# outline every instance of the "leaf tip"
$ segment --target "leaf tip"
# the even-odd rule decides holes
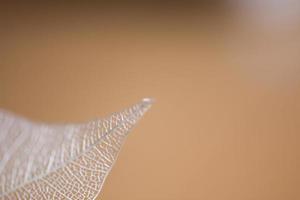
[[[151,105],[156,101],[152,98],[143,98],[142,101],[144,104],[148,104]]]

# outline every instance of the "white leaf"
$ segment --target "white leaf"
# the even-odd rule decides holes
[[[150,99],[144,99],[139,103],[121,112],[115,113],[104,119],[94,120],[87,123],[80,124],[58,125],[52,125],[36,123],[32,122],[4,111],[0,111],[0,199],[95,199],[100,192],[105,179],[113,165],[123,142],[127,134],[130,130],[142,116],[150,107],[152,103]]]

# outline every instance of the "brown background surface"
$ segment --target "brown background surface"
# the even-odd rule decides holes
[[[272,68],[255,68],[255,70],[246,70],[231,59],[237,52],[230,52],[227,38],[231,36],[232,27],[226,17],[227,13],[201,5],[185,7],[178,5],[169,9],[163,6],[154,9],[148,5],[134,8],[109,4],[104,7],[91,5],[61,5],[19,6],[11,4],[1,8],[0,57],[0,106],[4,108],[38,121],[55,122],[79,122],[103,116],[135,103],[144,97],[152,97],[156,99],[156,103],[130,134],[116,164],[108,178],[102,192],[102,199],[127,199],[134,200],[159,199],[252,200],[300,199],[300,135],[300,87],[297,69],[289,73],[284,73],[286,68],[279,68],[279,73],[269,80],[268,74],[272,72]]]

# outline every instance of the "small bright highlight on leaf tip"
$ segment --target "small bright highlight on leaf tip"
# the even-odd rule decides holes
[[[143,98],[142,102],[143,100],[143,102],[148,104],[152,104],[156,101],[152,98]]]

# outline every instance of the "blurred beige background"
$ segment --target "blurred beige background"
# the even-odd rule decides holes
[[[248,47],[240,45],[239,41],[246,41],[250,44],[249,37],[244,37],[240,30],[242,22],[233,20],[228,9],[217,3],[213,5],[170,5],[141,6],[106,4],[69,5],[6,5],[1,8],[0,26],[0,106],[34,120],[49,122],[79,122],[103,116],[131,105],[144,97],[152,97],[156,99],[156,103],[132,132],[128,138],[113,169],[104,186],[100,199],[161,200],[193,199],[218,200],[262,200],[300,199],[300,135],[300,105],[299,62],[295,59],[292,63],[294,67],[251,66],[252,57],[247,58],[240,57],[240,53]],[[256,41],[261,41],[259,33],[253,33],[250,38]],[[299,40],[291,39],[292,44],[298,44]],[[266,52],[272,47],[264,46]]]

